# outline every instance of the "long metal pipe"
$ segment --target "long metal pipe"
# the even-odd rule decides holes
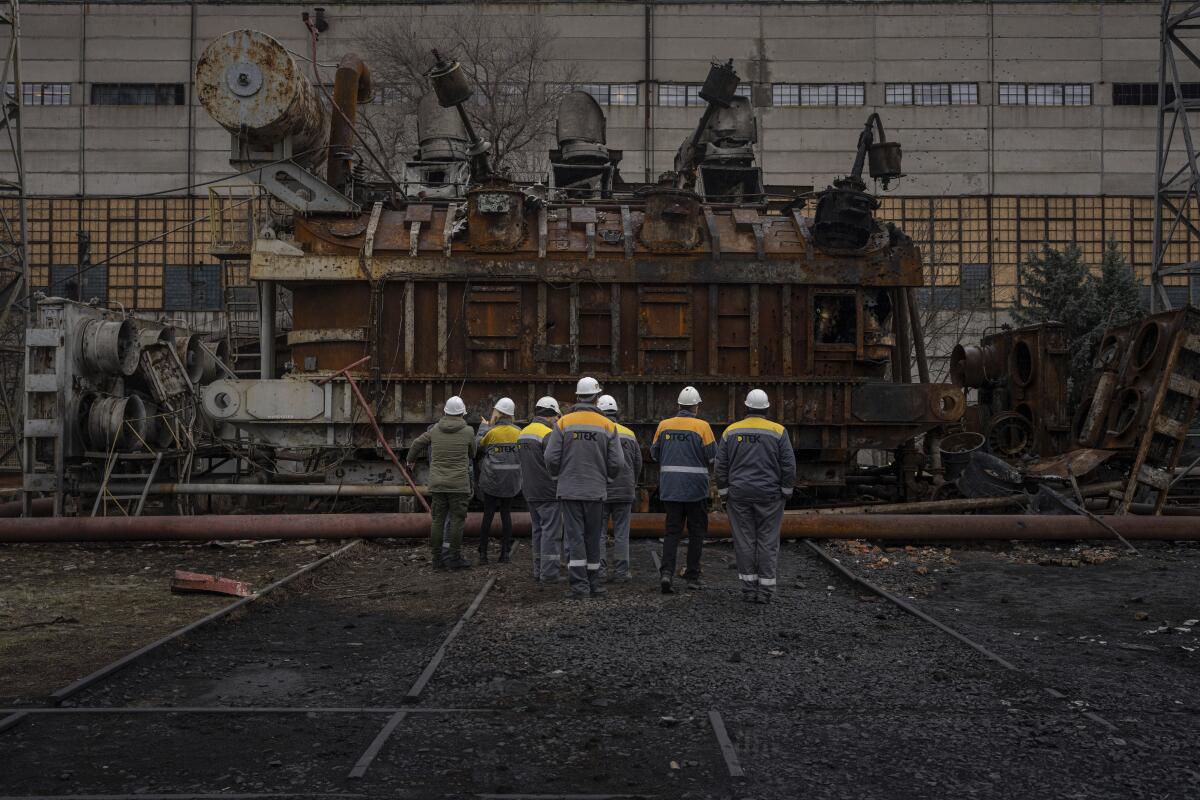
[[[265,380],[274,379],[276,366],[275,361],[276,315],[277,288],[275,281],[264,280],[259,282],[259,341],[260,377]]]
[[[299,514],[168,517],[27,518],[0,520],[0,542],[256,539],[425,538],[429,532],[428,514]],[[1085,517],[1014,515],[824,515],[791,512],[783,517],[781,538],[910,540],[914,541],[1037,540],[1088,540],[1108,538],[1101,529]],[[1200,540],[1200,517],[1147,517],[1127,515],[1107,518],[1129,540]],[[664,534],[664,514],[633,514],[631,534],[641,538],[658,538]],[[709,537],[724,538],[731,534],[728,519],[723,513],[709,516]],[[513,514],[514,532],[528,535],[529,515]],[[470,536],[478,533],[482,514],[468,514],[466,530]]]
[[[148,495],[206,495],[229,496],[302,496],[325,497],[329,496],[384,497],[413,496],[414,490],[407,485],[381,484],[361,485],[313,484],[156,483],[150,486]],[[144,485],[113,483],[108,486],[108,491],[113,494],[141,493]],[[79,487],[82,493],[93,494],[99,491],[100,484],[85,484]],[[427,487],[417,486],[422,493],[427,493]]]

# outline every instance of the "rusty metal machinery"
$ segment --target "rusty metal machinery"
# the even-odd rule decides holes
[[[37,295],[33,323],[26,336],[24,479],[26,511],[36,492],[51,495],[55,514],[64,513],[68,496],[77,495],[82,482],[103,482],[119,474],[123,480],[186,480],[199,443],[197,387],[216,378],[220,368],[217,347],[169,321],[139,319],[118,311],[64,299]],[[109,496],[93,505],[94,513],[115,497]]]
[[[1060,323],[1051,322],[997,332],[983,337],[979,345],[956,346],[951,354],[950,379],[965,389],[978,389],[978,402],[968,408],[965,418],[966,429],[984,434],[990,451],[1006,459],[1053,456],[1066,452],[1072,445],[1072,429],[1067,406],[1069,356],[1064,328]]]
[[[267,448],[321,448],[362,453],[376,445],[363,407],[338,371],[368,355],[369,361],[354,369],[370,395],[370,411],[394,443],[407,444],[439,417],[444,397],[460,393],[475,419],[500,396],[513,396],[523,415],[545,393],[569,401],[578,375],[594,374],[620,402],[622,419],[648,444],[656,422],[674,413],[679,386],[694,383],[704,396],[703,414],[718,430],[742,415],[741,399],[752,384],[770,392],[773,416],[787,427],[800,460],[801,485],[843,487],[860,450],[901,450],[920,434],[960,420],[964,405],[962,390],[949,384],[909,383],[907,290],[924,283],[920,252],[902,231],[873,217],[873,204],[854,223],[864,235],[856,243],[821,241],[800,197],[768,204],[758,182],[731,203],[728,181],[714,194],[704,166],[753,170],[754,114],[734,96],[738,78],[730,65],[713,65],[709,110],[681,152],[680,169],[650,186],[627,186],[609,178],[620,154],[606,148],[603,115],[592,100],[568,94],[546,183],[516,184],[492,173],[485,143],[472,130],[461,105],[471,92],[456,64],[440,60],[431,77],[438,105],[421,101],[421,152],[406,176],[422,176],[403,192],[381,192],[359,213],[296,213],[290,225],[254,247],[249,274],[262,285],[291,290],[293,326],[287,337],[288,364],[283,378],[217,380],[202,389],[202,406],[220,431],[236,432]],[[874,177],[899,176],[899,149],[892,141],[878,158],[864,133],[858,161],[870,154]],[[468,189],[457,193],[449,170],[469,169]],[[642,479],[649,491],[657,484],[652,464]],[[443,165],[439,181],[428,180],[430,163]],[[855,191],[869,197],[858,174]]]

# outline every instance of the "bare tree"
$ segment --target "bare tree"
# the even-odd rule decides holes
[[[491,142],[493,167],[525,179],[542,177],[559,104],[578,78],[575,63],[558,59],[558,34],[539,14],[486,13],[483,6],[470,5],[454,7],[445,14],[400,17],[362,29],[359,38],[384,102],[367,110],[368,126],[389,169],[410,156],[417,146],[415,116],[418,100],[432,89],[426,74],[434,64],[431,49],[460,62],[476,91],[467,111],[479,134]]]
[[[928,244],[930,237],[927,225],[918,225],[913,238],[920,242],[925,262],[925,297],[918,309],[932,382],[949,382],[949,364],[951,352],[957,343],[975,341],[994,325],[992,287],[974,287],[961,284],[962,264],[985,264],[989,262],[986,242],[972,243],[964,242]]]

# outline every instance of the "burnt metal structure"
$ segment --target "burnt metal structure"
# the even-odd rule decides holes
[[[1003,330],[984,336],[979,345],[957,345],[951,353],[950,373],[952,381],[965,389],[978,389],[978,401],[967,409],[964,419],[966,429],[984,435],[989,451],[1008,459],[1054,456],[1067,451],[1072,445],[1072,427],[1067,405],[1070,354],[1063,325],[1055,321],[1013,329]]]
[[[1200,26],[1200,4],[1193,1],[1161,0],[1157,128],[1154,197],[1153,253],[1151,271],[1151,307],[1153,311],[1169,310],[1173,306],[1164,284],[1164,276],[1179,275],[1188,278],[1188,297],[1194,302],[1193,276],[1200,272],[1200,261],[1179,261],[1171,253],[1200,243],[1200,230],[1195,221],[1200,209],[1200,143],[1194,135],[1190,113],[1200,112],[1200,99],[1185,96],[1182,85],[1191,73],[1200,68],[1200,37],[1195,33]]]
[[[735,95],[738,79],[730,64],[713,64],[702,96],[710,102],[694,132],[681,147],[673,170],[651,186],[627,187],[611,179],[619,156],[605,147],[603,113],[590,98],[566,96],[547,187],[515,184],[494,173],[463,105],[472,93],[459,64],[439,58],[429,77],[440,109],[457,111],[458,121],[421,101],[421,152],[415,165],[469,163],[471,183],[464,194],[403,183],[404,195],[361,183],[356,191],[363,210],[329,214],[298,206],[289,225],[252,248],[250,276],[261,284],[283,286],[292,292],[293,327],[288,336],[290,372],[280,380],[219,379],[202,390],[203,408],[215,422],[273,448],[326,448],[332,455],[374,446],[340,369],[369,357],[355,372],[366,377],[375,417],[394,440],[405,445],[437,419],[444,396],[460,393],[476,414],[505,394],[527,408],[545,393],[568,399],[578,374],[595,374],[622,405],[622,419],[648,441],[658,420],[673,413],[680,384],[696,384],[706,398],[705,415],[719,426],[740,417],[743,392],[753,383],[772,393],[773,415],[788,428],[800,459],[803,485],[841,487],[860,449],[898,450],[925,432],[958,419],[963,409],[962,391],[950,385],[909,382],[907,289],[923,285],[921,254],[901,230],[876,220],[860,173],[868,155],[874,178],[899,176],[899,146],[871,138],[883,127],[873,114],[863,134],[850,178],[868,208],[854,220],[857,242],[822,240],[798,199],[775,205],[766,203],[753,157],[754,115]],[[730,181],[707,176],[708,168],[742,170],[736,202],[728,202]],[[845,194],[846,188],[831,187],[822,197]]]
[[[18,0],[0,1],[0,32],[7,33],[0,82],[6,93],[0,105],[0,125],[3,129],[5,144],[0,147],[8,152],[14,171],[0,179],[0,198],[10,202],[0,203],[0,470],[20,469],[26,458],[22,450],[24,408],[22,372],[23,338],[26,325],[31,278],[28,254],[28,206],[25,185],[22,108],[23,100],[20,6]],[[15,205],[15,219],[10,213]]]
[[[900,146],[886,140],[877,115],[868,118],[849,175],[821,193],[815,218],[804,215],[805,196],[767,198],[753,154],[757,121],[736,93],[738,78],[731,64],[713,64],[701,95],[709,104],[670,171],[649,185],[627,186],[615,172],[621,154],[607,147],[602,110],[588,97],[566,96],[546,182],[518,185],[497,172],[465,109],[472,92],[460,65],[439,56],[429,76],[432,91],[418,108],[420,149],[401,181],[367,179],[354,107],[370,97],[370,71],[353,53],[340,58],[329,111],[283,45],[256,31],[230,31],[209,44],[197,62],[197,94],[202,105],[231,133],[230,158],[272,202],[249,205],[264,212],[237,227],[248,239],[238,247],[224,225],[213,254],[249,254],[249,273],[260,289],[262,377],[254,380],[218,367],[179,384],[169,411],[197,409],[188,447],[198,454],[224,448],[241,467],[215,481],[252,479],[302,495],[305,486],[396,484],[401,478],[388,452],[402,449],[439,417],[444,397],[460,393],[474,417],[506,394],[527,412],[543,394],[569,399],[579,374],[595,375],[622,406],[622,419],[647,445],[657,421],[674,413],[679,386],[693,383],[705,398],[704,415],[718,430],[742,415],[742,396],[752,384],[770,392],[773,416],[786,426],[800,464],[798,484],[836,496],[865,482],[856,465],[860,451],[893,451],[896,463],[870,479],[891,500],[913,499],[927,492],[936,463],[927,464],[912,441],[960,419],[965,404],[959,387],[911,380],[910,344],[920,333],[909,313],[910,290],[923,284],[922,255],[902,231],[877,219],[861,171],[883,181],[900,176]],[[158,343],[158,331],[118,313],[57,299],[43,301],[37,341],[43,359],[76,347],[84,362],[82,390],[54,381],[58,425],[71,452],[88,465],[32,480],[83,493],[141,487],[142,500],[159,487],[192,484],[188,468],[140,468],[130,476],[95,469],[105,451],[150,450],[126,434],[165,402],[151,380],[159,369],[186,367],[186,355]],[[291,291],[292,325],[277,365],[274,304],[279,288]],[[108,350],[90,355],[83,343],[101,325]],[[657,478],[652,465],[643,476],[643,508],[652,501]],[[214,217],[237,216],[235,192]],[[126,364],[120,345],[142,350]],[[157,349],[164,357],[151,365],[145,353]],[[48,366],[36,380],[51,384]],[[838,235],[822,235],[830,219]]]

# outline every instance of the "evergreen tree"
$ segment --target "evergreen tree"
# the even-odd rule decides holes
[[[1068,339],[1074,341],[1093,328],[1100,317],[1097,293],[1097,283],[1077,246],[1070,243],[1062,252],[1043,244],[1040,254],[1031,253],[1019,268],[1020,278],[1019,302],[1012,315],[1021,326],[1050,321],[1062,322],[1066,327]]]
[[[1114,239],[1110,238],[1106,243],[1101,268],[1101,273],[1097,286],[1097,298],[1100,314],[1099,325],[1104,328],[1132,323],[1140,320],[1143,315],[1141,296],[1141,285],[1134,271],[1125,258]]]
[[[1142,315],[1139,282],[1113,238],[1106,243],[1098,280],[1083,260],[1081,250],[1073,243],[1060,252],[1044,244],[1040,254],[1031,253],[1020,267],[1021,286],[1018,307],[1012,312],[1017,323],[1027,325],[1056,320],[1064,325],[1071,353],[1068,403],[1073,412],[1091,376],[1096,349],[1107,327],[1138,321]]]
[[[1071,355],[1068,386],[1068,402],[1072,415],[1091,372],[1092,354],[1098,343],[1095,332],[1101,318],[1101,308],[1098,295],[1098,283],[1075,244],[1070,244],[1060,252],[1044,244],[1040,254],[1031,253],[1020,267],[1021,282],[1018,307],[1012,312],[1015,319],[1021,326],[1053,321],[1063,323]]]

